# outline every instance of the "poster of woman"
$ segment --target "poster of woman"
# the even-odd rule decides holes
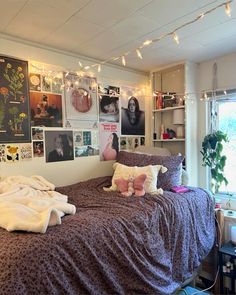
[[[99,121],[102,122],[119,122],[119,97],[111,95],[100,95],[99,98],[99,107],[100,105],[99,112]]]
[[[100,129],[99,127],[100,133],[100,157],[101,161],[116,160],[119,149],[119,145],[118,128],[118,124],[114,123],[100,123]]]
[[[121,134],[124,135],[137,135],[144,136],[145,134],[145,101],[143,97],[138,97],[132,93],[131,89],[130,91],[126,91],[127,95],[121,97]]]

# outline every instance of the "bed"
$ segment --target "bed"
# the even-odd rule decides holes
[[[45,234],[38,234],[23,232],[14,232],[10,233],[0,227],[0,295],[43,294],[100,294],[174,294],[187,278],[188,280],[214,245],[215,231],[213,201],[206,191],[199,188],[191,188],[190,192],[178,194],[166,190],[162,196],[147,194],[140,198],[133,196],[124,198],[117,192],[104,192],[103,188],[111,185],[111,177],[101,177],[56,189],[60,192],[69,196],[69,202],[76,206],[77,210],[76,215],[68,215],[64,217],[61,225],[49,227]]]

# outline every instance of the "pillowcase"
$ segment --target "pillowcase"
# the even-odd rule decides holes
[[[117,186],[115,182],[115,180],[121,178],[128,179],[129,176],[133,176],[136,177],[140,175],[141,174],[146,174],[147,178],[145,182],[144,187],[145,192],[153,194],[153,193],[157,192],[157,179],[160,169],[162,173],[166,173],[167,169],[161,165],[151,165],[140,167],[134,166],[132,167],[121,164],[117,162],[113,164],[114,171],[115,169],[114,174],[112,178],[112,185],[109,189],[115,191],[117,190]]]
[[[141,167],[149,165],[161,165],[167,168],[167,172],[163,174],[160,173],[157,180],[157,187],[161,187],[164,190],[169,190],[175,186],[181,185],[182,163],[184,157],[179,155],[177,156],[167,156],[151,155],[145,154],[135,153],[124,151],[119,151],[117,158],[117,162],[124,165],[131,166],[137,166]]]

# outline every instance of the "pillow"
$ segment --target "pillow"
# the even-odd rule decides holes
[[[168,170],[167,169],[161,165],[151,165],[140,167],[134,166],[132,167],[121,164],[117,162],[113,164],[114,171],[115,169],[114,174],[112,178],[112,185],[109,189],[115,191],[117,190],[117,186],[115,182],[116,179],[121,179],[119,178],[128,179],[131,175],[135,177],[136,177],[140,175],[141,174],[146,174],[147,178],[144,185],[144,190],[148,193],[155,193],[157,190],[157,180],[158,174],[160,170],[164,173]]]
[[[119,151],[117,158],[117,162],[129,166],[137,166],[141,167],[149,165],[161,165],[167,168],[167,172],[163,174],[159,174],[157,181],[157,187],[161,187],[164,190],[169,190],[175,186],[181,185],[182,163],[184,157],[179,155],[177,156],[167,156],[151,155],[145,154],[135,153],[124,151]]]

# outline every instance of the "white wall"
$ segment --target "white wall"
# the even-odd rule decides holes
[[[34,174],[39,174],[45,177],[56,185],[60,186],[74,183],[78,181],[94,177],[108,175],[112,175],[112,161],[104,162],[100,162],[99,156],[95,156],[91,157],[79,158],[73,161],[69,161],[52,163],[45,163],[44,159],[38,158],[28,161],[16,163],[17,164],[0,163],[0,176],[15,175],[19,174],[28,176]],[[87,60],[72,54],[46,47],[40,47],[30,43],[24,43],[19,40],[8,38],[4,36],[0,36],[0,54],[19,58],[30,61],[36,61],[58,66],[63,69],[78,70],[78,60],[87,65],[91,64],[91,60]],[[105,82],[108,84],[119,86],[135,86],[144,87],[144,85],[149,86],[148,76],[144,73],[123,69],[122,67],[107,65],[103,65],[101,74],[97,75],[98,82]],[[146,114],[146,126],[147,142],[150,142],[150,116],[149,111]],[[151,99],[147,97],[146,104],[146,109],[149,110],[151,106],[149,106]]]
[[[213,65],[216,61],[217,65],[217,89],[228,89],[236,87],[236,52],[231,54],[219,57],[215,59],[204,62],[199,65],[199,91],[206,90],[212,90],[213,70]],[[198,150],[201,151],[201,144],[203,139],[205,135],[209,132],[207,128],[208,124],[208,104],[200,101],[200,97],[199,95],[198,104]],[[205,167],[202,167],[201,155],[199,153],[199,167],[198,171],[199,177],[199,186],[203,187],[207,187],[207,172]]]

